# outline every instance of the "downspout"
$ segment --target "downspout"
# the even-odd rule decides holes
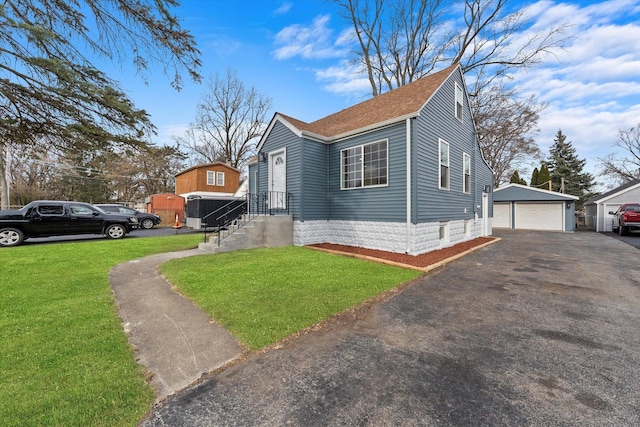
[[[411,120],[409,117],[406,121],[406,252],[407,254],[411,253],[412,248],[411,235],[412,194],[411,169],[412,160],[411,155]]]

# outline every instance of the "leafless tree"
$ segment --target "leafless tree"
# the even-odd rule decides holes
[[[473,77],[473,85],[468,89],[472,97],[483,88],[490,86],[495,79],[505,76],[509,71],[533,66],[538,63],[545,54],[553,54],[567,39],[564,35],[565,26],[559,24],[542,31],[521,36],[522,31],[528,26],[526,8],[509,14],[504,0],[434,0],[430,1],[414,0],[334,0],[341,10],[342,17],[352,25],[359,49],[353,52],[354,62],[361,65],[361,71],[368,76],[373,96],[406,84],[427,74],[440,65],[460,63],[465,74]]]
[[[640,122],[636,126],[619,130],[618,138],[614,145],[624,150],[624,155],[611,154],[603,158],[599,159],[602,169],[602,175],[609,176],[622,184],[633,180],[640,179]]]
[[[354,52],[354,62],[361,66],[360,71],[368,76],[373,97],[408,83],[444,66],[459,62],[466,77],[471,104],[478,130],[482,134],[481,146],[485,157],[495,172],[495,186],[507,182],[511,173],[527,161],[541,154],[533,138],[537,130],[538,113],[545,107],[534,97],[519,99],[515,91],[509,89],[509,72],[534,66],[547,54],[553,54],[569,39],[564,35],[565,27],[561,23],[538,32],[524,31],[529,25],[526,8],[509,14],[506,0],[333,0],[340,6],[343,17],[352,24],[359,48]]]
[[[235,72],[229,68],[224,76],[216,74],[215,78],[210,78],[207,85],[208,90],[202,98],[198,105],[195,122],[191,124],[185,135],[174,139],[179,145],[185,147],[195,154],[197,159],[206,162],[224,161],[241,170],[254,152],[256,142],[263,132],[268,113],[271,107],[272,99],[257,92],[255,88],[246,88]]]
[[[532,96],[526,99],[516,99],[511,91],[507,91],[502,88],[494,86],[491,90],[487,89],[480,92],[474,99],[476,106],[474,111],[477,129],[481,139],[481,145],[483,156],[494,172],[494,186],[498,187],[507,182],[513,172],[523,167],[530,160],[540,158],[541,154],[540,150],[533,138],[538,131],[537,126],[538,114],[545,107]]]

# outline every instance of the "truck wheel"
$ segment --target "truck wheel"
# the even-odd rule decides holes
[[[624,236],[627,235],[627,227],[620,225],[618,229],[619,233],[620,236]]]
[[[140,223],[141,228],[145,229],[149,229],[153,228],[154,224],[153,220],[152,220],[148,218],[144,218]]]
[[[0,246],[7,247],[16,246],[20,244],[24,241],[24,234],[21,230],[14,228],[2,228],[0,231]]]
[[[108,226],[105,232],[106,236],[112,239],[118,239],[124,237],[126,234],[126,230],[124,226],[120,224],[113,224],[109,226]]]

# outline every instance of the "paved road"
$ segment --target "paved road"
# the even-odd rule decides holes
[[[626,244],[603,234],[502,231],[495,233],[504,239],[420,278],[413,286],[353,318],[345,317],[322,330],[300,337],[281,348],[260,354],[170,398],[141,424],[148,426],[215,426],[238,425],[267,426],[332,426],[337,425],[406,426],[640,426],[640,304],[640,271],[637,266],[640,253]]]
[[[624,236],[620,236],[614,233],[604,233],[604,235],[615,239],[623,242],[636,248],[640,249],[640,232],[634,232]]]

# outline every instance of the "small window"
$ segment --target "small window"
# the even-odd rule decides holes
[[[387,185],[388,181],[388,149],[387,140],[349,148],[341,151],[341,188],[346,189]]]
[[[215,172],[213,171],[207,171],[207,185],[216,185],[215,182]]]
[[[439,188],[449,190],[449,144],[444,141],[440,140],[439,143]]]
[[[448,241],[448,223],[440,223],[439,230],[439,241],[444,242]]]
[[[459,86],[457,82],[455,84],[455,117],[462,122],[463,120],[463,91],[461,87]]]
[[[469,192],[470,194],[470,183],[471,167],[470,156],[464,152],[463,157],[463,192],[468,194]]]
[[[224,172],[217,172],[216,175],[216,185],[219,186],[224,186],[224,180],[225,176]]]

